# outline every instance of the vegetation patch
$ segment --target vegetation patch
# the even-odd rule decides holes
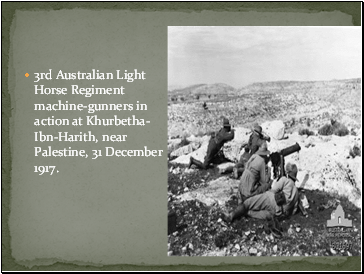
[[[318,132],[320,135],[324,135],[326,136],[330,135],[345,136],[349,134],[349,132],[348,128],[344,125],[334,120],[331,120],[331,124],[327,124],[320,128]]]
[[[357,156],[361,156],[361,149],[356,145],[355,145],[350,149],[349,154],[352,158],[355,158]]]
[[[310,129],[304,128],[306,129],[300,129],[299,131],[299,135],[305,135],[309,136],[314,135],[314,132],[309,130]]]

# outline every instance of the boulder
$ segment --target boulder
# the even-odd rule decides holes
[[[177,157],[188,154],[192,152],[197,149],[198,149],[199,145],[198,143],[192,143],[185,146],[179,148],[171,153],[172,158],[173,157]]]
[[[209,138],[205,138],[205,140],[203,144],[196,150],[189,154],[180,156],[172,161],[171,162],[171,163],[175,163],[188,165],[191,156],[197,160],[203,162],[207,152],[207,149],[210,138],[210,136],[207,137]]]
[[[208,206],[210,206],[214,204],[223,205],[228,201],[231,194],[231,188],[233,191],[237,191],[238,183],[236,180],[230,179],[225,176],[223,176],[215,180],[209,182],[205,188],[201,188],[184,193],[179,196],[180,201],[191,200],[198,200]]]
[[[222,174],[230,172],[232,172],[233,168],[235,165],[235,163],[227,162],[228,163],[224,163],[217,166],[219,173]]]
[[[272,138],[277,139],[275,140],[280,140],[284,138],[285,130],[285,126],[282,120],[275,120],[274,121],[270,121],[264,122],[261,126],[264,133],[265,133]]]
[[[193,135],[190,135],[192,136],[186,138],[186,140],[192,143],[196,143],[201,144],[205,142],[210,139],[210,136],[206,135],[205,135],[201,137]]]

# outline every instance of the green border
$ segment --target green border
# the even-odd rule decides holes
[[[8,220],[10,212],[11,157],[9,131],[9,121],[11,114],[11,107],[10,96],[8,92],[8,75],[10,40],[10,27],[16,10],[53,10],[78,8],[97,9],[117,9],[139,11],[162,11],[199,12],[204,10],[215,11],[236,11],[283,12],[315,13],[323,11],[327,12],[338,11],[352,16],[352,26],[361,26],[361,2],[91,2],[2,2],[2,98],[2,267],[1,271],[150,271],[208,271],[261,271],[269,269],[271,271],[292,271],[296,270],[317,271],[361,271],[361,257],[349,257],[346,261],[341,262],[324,258],[315,258],[312,262],[306,260],[274,263],[264,263],[260,265],[239,265],[199,266],[195,265],[147,266],[125,265],[110,265],[102,267],[82,266],[66,263],[58,263],[48,266],[35,266],[30,269],[16,263],[11,255],[10,240],[10,234],[8,226]]]

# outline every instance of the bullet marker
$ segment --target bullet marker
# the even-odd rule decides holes
[[[24,75],[27,77],[30,75],[27,73]]]

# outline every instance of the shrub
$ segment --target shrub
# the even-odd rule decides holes
[[[306,129],[300,129],[299,131],[299,135],[305,135],[309,136],[314,135],[314,132],[309,130],[310,129],[304,128]]]
[[[324,136],[335,134],[333,135],[341,136],[345,136],[349,134],[349,131],[346,126],[332,119],[331,120],[331,124],[327,124],[320,128],[318,132],[321,135],[326,135]]]
[[[349,154],[352,158],[355,158],[357,156],[361,156],[361,152],[360,148],[356,145],[354,145],[353,148],[350,149]]]
[[[328,124],[325,125],[318,130],[318,134],[328,136],[328,135],[332,135],[333,133],[333,129],[332,125]]]
[[[339,123],[335,123],[334,130],[334,134],[338,136],[345,136],[349,134],[349,131],[345,125]]]

